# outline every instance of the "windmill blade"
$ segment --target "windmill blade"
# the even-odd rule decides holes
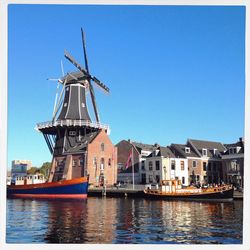
[[[61,61],[61,65],[62,75],[65,76],[63,64],[62,59]]]
[[[63,81],[59,78],[48,78],[45,80],[54,81],[59,81],[57,82],[63,83]]]
[[[81,29],[82,39],[83,49],[84,55],[85,65],[87,73],[89,73],[88,63],[86,49],[85,38],[84,33],[82,27]]]
[[[68,73],[64,81],[62,90],[61,91],[56,107],[53,114],[52,120],[53,122],[55,118],[57,113],[58,113],[58,111],[62,103],[62,96],[65,88],[66,82],[67,84],[68,75]]]
[[[95,77],[94,76],[92,77],[91,75],[91,79],[95,82],[95,84],[103,90],[104,90],[105,93],[109,93],[110,89],[109,91],[109,88],[105,85],[99,80]]]
[[[92,85],[90,81],[89,82],[89,88],[92,102],[93,106],[96,119],[97,122],[100,122],[99,114],[98,113],[97,106],[95,98],[94,90]]]
[[[65,57],[76,67],[86,76],[90,78],[101,88],[106,92],[109,93],[109,88],[105,85],[98,79],[96,77],[92,76],[77,62],[76,61],[65,49]]]
[[[89,73],[72,57],[69,52],[65,50],[65,55],[64,53],[65,58],[69,60],[72,64],[82,72],[85,76],[90,77]]]
[[[59,84],[60,84],[58,80],[58,82],[56,92],[55,100],[54,105],[52,118],[54,115],[57,102],[58,94],[59,88]]]

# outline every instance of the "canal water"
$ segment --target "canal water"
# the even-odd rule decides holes
[[[6,239],[7,243],[93,243],[148,244],[242,244],[243,201],[223,202],[200,202],[178,201],[160,201],[140,199],[118,198],[98,198],[90,197],[84,201],[53,201],[43,200],[7,199],[7,232]]]

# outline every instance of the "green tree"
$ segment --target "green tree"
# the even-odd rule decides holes
[[[39,171],[39,168],[38,168],[34,166],[30,168],[27,172],[29,174],[34,174]]]
[[[51,169],[51,163],[49,162],[44,162],[41,167],[40,169],[40,173],[41,173],[46,177],[44,178],[48,178],[50,167]]]

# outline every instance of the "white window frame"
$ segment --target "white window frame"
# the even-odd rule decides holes
[[[202,148],[202,156],[207,156],[207,149],[206,148]]]

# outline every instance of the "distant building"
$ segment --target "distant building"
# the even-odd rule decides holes
[[[222,166],[223,178],[226,183],[230,183],[237,187],[243,188],[244,186],[244,139],[239,137],[239,141],[236,142],[231,144],[223,144],[226,148],[226,152],[222,155]]]
[[[23,176],[27,175],[27,171],[32,167],[32,162],[29,160],[13,160],[12,163],[11,169],[11,173],[12,179],[15,179],[17,175],[18,176]]]

